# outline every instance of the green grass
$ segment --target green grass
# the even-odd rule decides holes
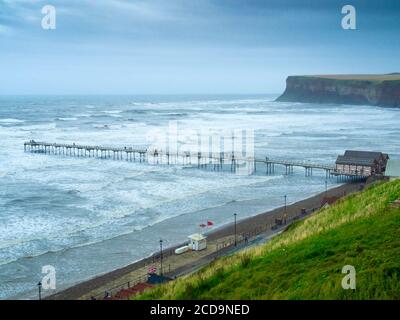
[[[157,287],[136,298],[139,299],[400,299],[400,209],[388,206],[393,201],[400,198],[400,180],[378,184],[361,193],[351,195],[334,205],[290,226],[288,230],[264,245],[230,256],[221,258],[196,273]],[[356,270],[356,290],[344,290],[340,284],[345,275],[340,272],[344,265],[353,265]]]
[[[369,74],[371,75],[365,74],[350,74],[328,75],[318,75],[304,76],[302,77],[311,78],[331,79],[334,80],[342,80],[353,81],[351,80],[360,81],[369,81],[373,82],[392,81],[396,81],[400,80],[400,74],[398,73],[395,73],[391,74],[384,74],[380,75],[376,74]]]

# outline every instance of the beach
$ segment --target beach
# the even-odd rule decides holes
[[[185,253],[180,256],[173,253],[174,249],[184,244],[177,244],[171,248],[166,248],[163,255],[164,272],[163,274],[172,278],[190,273],[196,270],[220,256],[231,253],[244,248],[253,243],[255,238],[260,244],[283,230],[292,222],[311,214],[320,208],[324,199],[335,200],[362,189],[365,184],[361,182],[353,182],[344,184],[300,201],[281,207],[238,221],[236,225],[238,248],[234,248],[234,224],[229,224],[207,233],[208,248],[202,251]],[[75,285],[67,289],[47,297],[47,299],[60,299],[64,300],[85,299],[101,299],[106,291],[112,294],[116,293],[120,290],[147,280],[147,267],[152,266],[159,266],[159,255],[154,255],[113,271]],[[281,225],[276,224],[276,219],[283,220]],[[301,214],[305,209],[307,213]]]

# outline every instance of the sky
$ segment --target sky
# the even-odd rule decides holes
[[[250,94],[254,93],[277,94],[284,90],[286,77],[290,75],[348,73],[383,73],[400,72],[400,1],[394,0],[263,0],[12,0],[0,0],[0,95],[37,94]],[[356,30],[344,30],[341,25],[342,17],[342,6],[352,4],[356,9]],[[56,30],[43,30],[41,22],[44,15],[41,11],[44,5],[53,5],[56,10]]]

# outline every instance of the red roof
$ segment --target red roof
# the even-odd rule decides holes
[[[120,300],[125,299],[127,299],[141,293],[146,289],[154,287],[154,285],[147,283],[139,283],[134,286],[127,289],[123,289],[117,293],[114,297],[115,298]]]

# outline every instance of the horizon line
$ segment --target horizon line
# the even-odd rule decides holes
[[[0,97],[15,96],[204,96],[231,95],[231,96],[235,95],[239,96],[240,95],[279,95],[282,93],[25,93],[4,93],[6,94],[0,93]]]

